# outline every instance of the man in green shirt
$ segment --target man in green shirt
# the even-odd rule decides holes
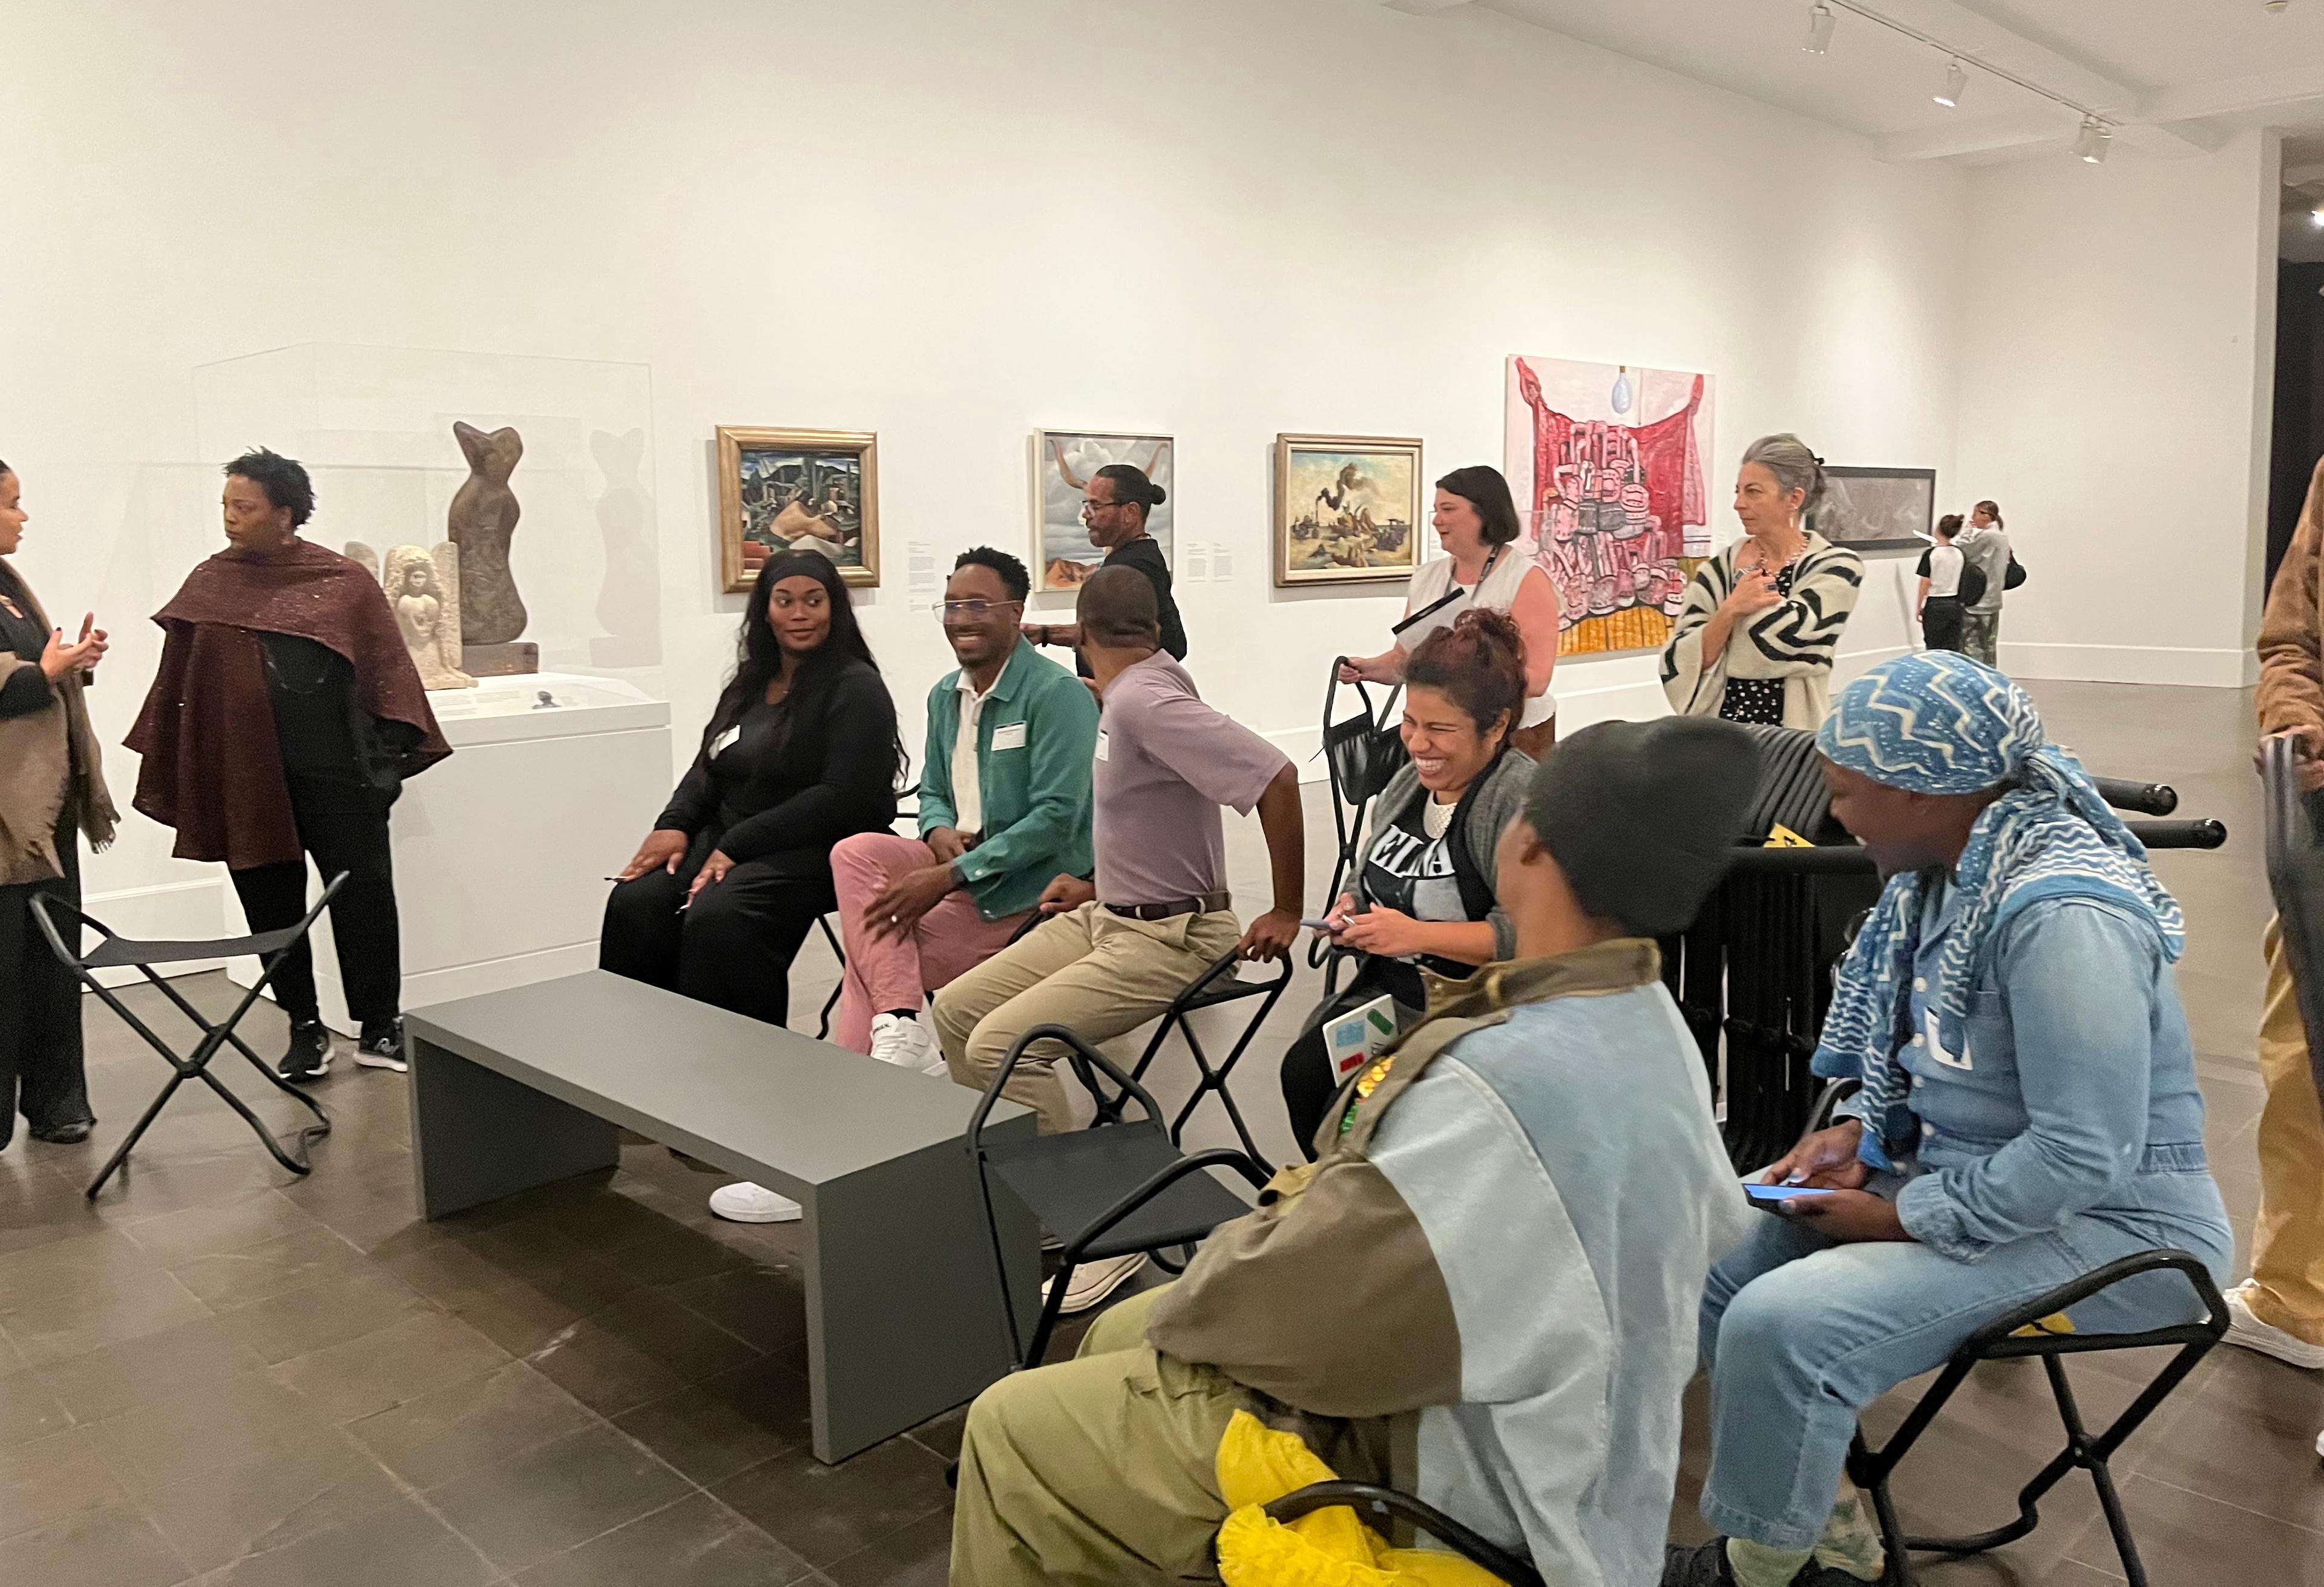
[[[1098,707],[1085,686],[1019,636],[1030,577],[1021,562],[1005,552],[980,546],[961,554],[945,590],[944,629],[960,665],[930,690],[918,809],[919,839],[877,832],[847,839],[833,849],[833,870],[846,960],[835,1039],[840,1045],[930,1074],[945,1073],[945,1060],[921,1015],[924,997],[997,952],[1022,926],[1047,885],[1060,874],[1086,875],[1091,871],[1092,766],[1097,739]]]

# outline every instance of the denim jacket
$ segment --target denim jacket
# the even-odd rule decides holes
[[[2172,969],[2154,934],[2120,909],[2091,899],[2054,899],[2028,904],[1995,934],[1969,999],[1968,1051],[1944,1051],[1926,996],[1953,918],[1955,895],[1949,887],[1933,902],[1916,956],[1911,1038],[1899,1055],[1913,1081],[1908,1102],[1921,1132],[1895,1202],[1906,1231],[1940,1253],[1969,1262],[2001,1243],[2056,1230],[2084,1214],[2151,1227],[2157,1243],[2204,1249],[2229,1238],[2217,1188],[2209,1173],[2191,1043]]]

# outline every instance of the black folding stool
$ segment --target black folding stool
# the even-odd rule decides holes
[[[1227,1085],[1231,1072],[1288,986],[1295,970],[1288,955],[1281,962],[1279,973],[1268,979],[1249,982],[1235,973],[1240,959],[1231,949],[1172,1001],[1129,1078],[1141,1082],[1173,1030],[1179,1030],[1200,1073],[1196,1087],[1168,1127],[1171,1142],[1181,1142],[1184,1128],[1207,1095],[1217,1095],[1247,1152],[1252,1162],[1265,1161]],[[1255,997],[1263,998],[1222,1062],[1213,1069],[1189,1017],[1194,1012]]]
[[[1335,1506],[1348,1506],[1383,1536],[1398,1521],[1425,1534],[1451,1552],[1498,1577],[1508,1587],[1545,1587],[1544,1579],[1526,1559],[1503,1548],[1416,1497],[1396,1490],[1366,1483],[1333,1481],[1308,1484],[1263,1507],[1269,1518],[1286,1524]]]
[[[2039,1502],[2070,1470],[2089,1472],[2130,1587],[2148,1587],[2146,1576],[2107,1463],[2227,1332],[2228,1315],[2224,1298],[2200,1260],[2181,1249],[2156,1248],[2117,1260],[2025,1303],[1975,1331],[1950,1357],[1935,1382],[1881,1448],[1869,1447],[1859,1430],[1852,1440],[1847,1468],[1851,1480],[1871,1498],[1887,1559],[1882,1587],[1912,1587],[1906,1555],[1916,1551],[1967,1558],[2020,1539],[2037,1528]],[[2017,1518],[1986,1532],[1947,1539],[1906,1536],[1897,1518],[1888,1485],[1893,1472],[1978,1362],[2027,1358],[2041,1360],[2067,1434],[2067,1446],[2019,1491]],[[2124,1280],[2164,1271],[2184,1276],[2206,1310],[2200,1321],[2126,1334],[2051,1332],[2044,1322]],[[2094,1436],[2086,1426],[2061,1362],[2065,1355],[2176,1345],[2178,1353],[2111,1424]],[[1808,1133],[1829,1126],[1837,1105],[1859,1087],[1854,1078],[1841,1078],[1826,1086],[1809,1120]]]
[[[53,896],[35,895],[31,902],[32,916],[58,959],[171,1065],[172,1076],[84,1192],[93,1201],[182,1084],[197,1078],[213,1090],[248,1124],[272,1157],[285,1169],[302,1177],[311,1172],[310,1142],[330,1133],[329,1116],[309,1095],[281,1078],[234,1032],[258,999],[289,950],[307,937],[347,876],[344,872],[330,881],[308,913],[293,926],[238,938],[201,941],[143,941],[124,938],[77,907]],[[212,1024],[154,969],[154,966],[247,956],[260,958],[260,974],[223,1023]],[[208,1067],[213,1057],[230,1041],[270,1083],[304,1105],[317,1121],[296,1131],[296,1157],[286,1151],[263,1123]],[[192,1056],[181,1058],[98,978],[97,971],[135,968],[204,1033]],[[80,952],[67,944],[66,930],[78,939],[84,927],[102,939],[93,951]]]
[[[1336,902],[1362,859],[1357,852],[1368,809],[1408,758],[1397,726],[1401,684],[1388,686],[1377,705],[1363,682],[1352,683],[1360,709],[1346,718],[1334,720],[1339,668],[1348,658],[1335,656],[1327,683],[1321,743],[1330,786],[1338,849],[1326,903]],[[1326,968],[1326,993],[1334,992],[1338,960],[1329,961],[1329,940],[1319,936],[1309,947],[1310,968]]]

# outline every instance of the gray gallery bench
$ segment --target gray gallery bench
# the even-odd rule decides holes
[[[432,1219],[544,1183],[617,1164],[617,1125],[663,1142],[802,1202],[814,1454],[834,1463],[966,1401],[1011,1367],[991,1245],[963,1133],[979,1095],[600,970],[427,1007],[408,1016],[413,1151],[421,1213]],[[1014,1206],[1001,1209],[1020,1318],[1038,1309],[1038,1231],[1029,1214]],[[1030,1136],[1032,1114],[1002,1101],[993,1113]]]

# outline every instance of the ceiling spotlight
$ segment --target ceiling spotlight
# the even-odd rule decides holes
[[[1963,62],[1958,57],[1950,61],[1946,72],[1943,88],[1933,96],[1936,104],[1948,108],[1956,107],[1967,86],[1968,75]]]
[[[2288,9],[2288,0],[2265,0],[2264,8],[2270,14],[2282,14]]]
[[[2310,213],[2311,225],[2320,229],[2324,229],[2324,206],[2314,209]]]
[[[1806,39],[1803,48],[1806,52],[1820,55],[1826,53],[1833,32],[1836,20],[1833,12],[1824,0],[1817,0],[1811,9]]]
[[[2086,115],[2080,126],[2074,146],[2074,153],[2086,163],[2100,164],[2105,161],[2110,150],[2112,129],[2095,115]]]

